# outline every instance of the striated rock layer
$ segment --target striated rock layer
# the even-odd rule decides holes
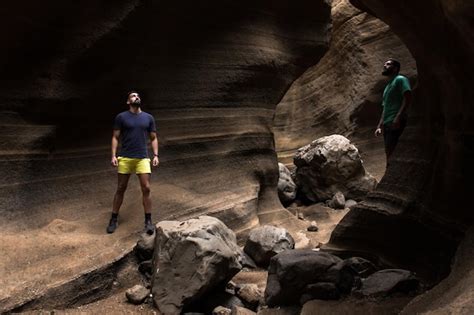
[[[61,200],[94,195],[110,190],[108,163],[111,124],[115,114],[126,109],[124,103],[127,90],[136,87],[143,95],[144,109],[156,117],[161,143],[162,167],[158,175],[158,181],[192,195],[216,194],[213,200],[227,198],[226,203],[245,208],[234,227],[242,227],[242,221],[253,226],[257,207],[271,209],[277,206],[264,206],[268,186],[274,188],[278,176],[273,155],[273,141],[270,129],[274,108],[288,86],[307,66],[316,63],[327,45],[330,7],[323,1],[305,1],[299,8],[291,8],[288,1],[278,1],[269,8],[264,2],[245,2],[237,5],[227,1],[163,5],[150,1],[122,1],[113,6],[106,1],[68,5],[52,1],[47,7],[31,2],[22,12],[25,23],[10,18],[2,22],[3,33],[14,28],[13,34],[4,34],[15,39],[7,51],[2,51],[2,89],[5,96],[0,108],[2,112],[1,165],[3,172],[0,195],[2,199],[2,216],[12,219],[32,207]],[[173,203],[173,214],[179,216],[222,208],[215,204],[192,210],[197,205],[183,196],[180,204]],[[158,199],[163,213],[166,200]],[[19,12],[13,3],[8,11]],[[35,36],[21,36],[35,30]],[[226,185],[229,179],[233,180],[233,185]]]
[[[109,166],[111,129],[114,116],[125,109],[126,91],[137,88],[141,92],[145,110],[156,117],[158,127],[161,167],[153,174],[151,186],[155,219],[190,218],[204,213],[220,218],[239,234],[263,222],[283,220],[288,215],[279,203],[276,190],[278,170],[271,127],[275,107],[289,86],[307,67],[316,63],[327,48],[330,28],[330,5],[325,1],[302,1],[296,6],[290,1],[208,1],[164,2],[147,0],[88,0],[75,3],[52,0],[3,3],[0,22],[3,47],[0,51],[0,86],[2,97],[0,104],[0,230],[0,251],[7,253],[0,262],[4,284],[0,290],[0,299],[31,283],[45,281],[53,283],[91,267],[130,247],[131,234],[142,226],[141,195],[133,178],[122,209],[117,232],[111,237],[104,236],[116,182],[115,171]],[[62,262],[63,270],[50,270],[45,264],[53,265],[66,251],[71,259]],[[33,296],[45,288],[30,287]],[[17,232],[29,231],[18,239]]]
[[[388,260],[436,281],[447,275],[452,255],[465,230],[473,223],[474,213],[464,196],[471,196],[473,191],[472,178],[474,174],[474,124],[473,89],[468,86],[472,83],[474,43],[473,45],[474,24],[470,23],[474,14],[474,6],[466,1],[407,1],[391,2],[372,0],[361,0],[352,2],[377,16],[389,24],[407,46],[417,62],[419,79],[409,123],[383,179],[374,192],[369,195],[365,202],[358,204],[341,222],[332,235],[331,246],[340,249],[358,249],[362,251],[375,253]]]
[[[389,57],[398,58],[402,64],[402,73],[411,79],[412,84],[416,82],[416,67],[415,62],[407,48],[385,23],[351,5],[348,0],[333,0],[332,5],[332,37],[329,49],[317,65],[311,67],[299,78],[294,82],[277,107],[274,122],[275,143],[280,162],[291,164],[293,156],[298,148],[310,143],[315,139],[337,133],[349,137],[364,154],[364,159],[371,173],[383,173],[384,164],[382,139],[371,137],[381,113],[381,97],[387,78],[381,75],[383,63]]]

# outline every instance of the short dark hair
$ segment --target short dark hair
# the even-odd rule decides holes
[[[129,98],[130,94],[134,93],[139,94],[137,91],[133,90],[132,90],[128,92],[127,93],[127,100]]]
[[[390,61],[397,67],[398,71],[399,72],[401,68],[401,63],[397,60],[393,58],[390,58],[386,61]]]

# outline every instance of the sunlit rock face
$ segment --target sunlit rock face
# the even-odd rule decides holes
[[[325,1],[302,1],[296,6],[290,1],[192,1],[182,2],[89,0],[73,3],[61,1],[28,1],[4,3],[1,15],[0,86],[2,98],[0,102],[0,170],[0,211],[3,223],[21,222],[28,212],[28,224],[39,226],[47,223],[46,218],[67,216],[72,219],[91,215],[109,208],[115,187],[114,171],[109,167],[111,126],[116,114],[127,109],[125,104],[126,92],[132,88],[141,92],[145,110],[156,118],[160,143],[161,168],[152,177],[152,193],[159,218],[189,217],[204,213],[220,217],[232,228],[239,231],[258,224],[258,211],[262,222],[285,218],[276,193],[278,171],[271,128],[275,107],[291,83],[311,65],[315,64],[327,49],[330,26],[330,5]]]
[[[381,75],[383,63],[390,57],[399,59],[402,65],[401,73],[408,77],[412,83],[416,83],[416,63],[406,47],[384,22],[352,6],[348,0],[334,0],[332,4],[332,37],[329,49],[317,65],[311,67],[299,78],[294,82],[277,107],[274,127],[276,147],[280,161],[289,165],[297,149],[310,143],[315,139],[333,134],[341,134],[353,140],[361,151],[370,152],[364,159],[375,172],[384,167],[383,148],[381,138],[375,139],[372,135],[380,117],[382,94],[387,78]],[[380,158],[370,158],[379,154]]]
[[[407,46],[417,62],[419,82],[411,112],[409,126],[405,131],[384,177],[375,191],[344,218],[333,234],[331,241],[333,247],[357,249],[378,254],[391,262],[395,262],[436,281],[447,274],[453,253],[465,230],[473,223],[474,213],[463,196],[471,196],[473,192],[472,178],[474,174],[474,129],[473,120],[474,116],[472,78],[474,72],[473,43],[474,25],[468,22],[474,16],[474,6],[466,1],[393,1],[361,0],[352,2],[361,8],[371,12],[386,22]]]

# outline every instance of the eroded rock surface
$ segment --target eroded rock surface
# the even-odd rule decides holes
[[[358,149],[346,138],[340,135],[332,135],[330,136],[322,137],[299,149],[294,158],[294,163],[297,167],[296,172],[296,181],[305,197],[314,202],[323,201],[333,198],[336,193],[341,192],[346,197],[360,200],[370,191],[374,189],[377,183],[374,177],[367,173],[363,165]]]
[[[130,303],[138,305],[144,302],[147,297],[149,296],[150,290],[141,285],[135,285],[135,286],[131,288],[126,291],[126,296],[128,300]]]
[[[270,262],[270,259],[277,254],[287,250],[295,248],[295,242],[293,238],[286,229],[273,226],[267,225],[253,229],[250,233],[244,248],[244,252],[250,256],[255,262],[259,266],[267,267]]]
[[[302,295],[306,293],[314,294],[316,290],[320,297],[326,294],[331,295],[333,291],[332,286],[321,285],[316,288],[307,286],[315,284],[327,282],[327,271],[333,266],[342,261],[341,259],[331,254],[306,249],[304,250],[289,250],[281,253],[272,258],[268,271],[267,285],[265,292],[265,301],[268,306],[298,304]]]
[[[410,271],[398,269],[389,269],[385,270],[381,270],[374,273],[362,281],[362,286],[357,293],[364,297],[381,297],[388,296],[395,293],[408,293],[416,291],[419,286],[419,280]]]
[[[334,248],[357,250],[373,253],[396,264],[400,268],[415,271],[418,276],[436,282],[447,276],[455,249],[467,228],[474,223],[474,212],[465,207],[464,200],[452,197],[472,194],[471,178],[474,174],[472,159],[474,155],[474,127],[472,123],[474,90],[464,87],[474,69],[472,35],[474,31],[474,25],[467,26],[464,22],[474,15],[474,7],[464,1],[400,2],[388,2],[375,0],[353,0],[354,4],[384,20],[404,42],[416,60],[418,71],[418,85],[414,92],[413,105],[409,114],[409,126],[405,131],[387,170],[377,189],[348,213],[334,231],[330,242]],[[432,67],[436,63],[441,67]]]
[[[278,191],[278,195],[281,202],[285,205],[289,204],[296,198],[297,188],[291,176],[291,173],[285,165],[281,163],[278,163],[279,169],[279,174],[278,187],[277,185]]]
[[[136,89],[142,94],[143,109],[156,117],[160,146],[160,168],[154,171],[151,185],[154,220],[184,219],[208,213],[218,216],[240,235],[259,224],[289,218],[278,201],[276,189],[278,172],[271,129],[275,107],[291,83],[310,65],[315,64],[327,49],[330,25],[330,6],[327,1],[302,1],[296,7],[292,1],[246,1],[242,2],[216,1],[157,2],[132,0],[67,2],[56,0],[43,2],[29,1],[2,3],[0,33],[6,45],[0,52],[0,89],[6,97],[0,103],[0,209],[1,219],[0,252],[11,253],[10,239],[18,240],[15,247],[20,253],[5,255],[3,261],[8,270],[0,275],[4,282],[0,290],[0,297],[7,309],[18,302],[2,300],[11,296],[23,301],[31,297],[31,292],[43,293],[46,278],[51,283],[60,282],[115,258],[135,244],[135,233],[142,225],[140,193],[136,181],[131,179],[119,220],[119,228],[113,238],[103,236],[116,186],[116,171],[109,166],[111,129],[114,115],[127,109],[125,99],[127,90]],[[70,265],[54,270],[42,266],[55,264],[62,255],[68,255]],[[48,225],[57,218],[64,221],[64,229],[52,231]],[[26,230],[31,238],[17,237]],[[56,247],[50,247],[53,237]]]
[[[227,282],[242,268],[241,261],[242,252],[236,243],[235,234],[218,219],[207,216],[203,216],[185,221],[163,221],[157,224],[156,240],[154,260],[154,272],[152,282],[152,293],[155,304],[163,314],[179,314],[184,307],[192,303],[219,286],[224,287]]]
[[[277,107],[274,127],[276,147],[280,161],[289,165],[296,150],[317,138],[336,133],[344,135],[357,143],[357,146],[366,152],[373,170],[383,172],[385,166],[382,139],[373,137],[373,131],[380,117],[381,109],[380,105],[386,78],[381,75],[383,62],[389,57],[398,58],[402,64],[402,71],[414,84],[416,80],[416,63],[407,48],[387,24],[351,5],[348,0],[333,0],[331,13],[332,19],[332,38],[329,49],[319,63],[309,69],[294,82]]]

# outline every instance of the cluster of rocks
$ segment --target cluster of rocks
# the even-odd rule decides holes
[[[348,139],[340,135],[330,135],[316,140],[298,150],[294,158],[295,169],[291,172],[284,164],[279,163],[279,169],[280,175],[278,185],[278,193],[281,201],[284,205],[288,205],[296,199],[301,198],[313,203],[324,202],[331,208],[340,209],[351,207],[359,201],[369,192],[374,189],[377,183],[376,179],[365,170],[359,151]]]
[[[271,260],[268,272],[268,278],[265,293],[265,303],[269,306],[304,304],[308,301],[316,299],[323,300],[335,300],[350,294],[354,297],[386,297],[396,293],[409,293],[418,291],[419,281],[411,271],[399,269],[388,269],[377,271],[376,267],[368,260],[358,257],[352,257],[344,260],[331,254],[308,249],[286,251],[277,255]]]
[[[136,252],[140,260],[139,269],[150,282],[146,286],[137,285],[126,292],[127,299],[134,304],[142,303],[148,299],[164,314],[198,313],[213,314],[254,314],[263,308],[284,305],[299,305],[313,299],[338,299],[351,293],[354,297],[370,297],[387,296],[397,292],[407,293],[417,289],[419,281],[411,272],[405,270],[391,269],[377,271],[376,267],[368,260],[357,257],[342,259],[329,253],[308,249],[295,249],[295,241],[287,230],[272,226],[261,226],[251,231],[243,250],[237,244],[235,234],[219,220],[213,217],[203,216],[186,221],[163,221],[157,224],[156,235],[142,235],[137,243]],[[268,269],[268,275],[266,288],[251,283],[237,284],[230,280],[245,267]]]

